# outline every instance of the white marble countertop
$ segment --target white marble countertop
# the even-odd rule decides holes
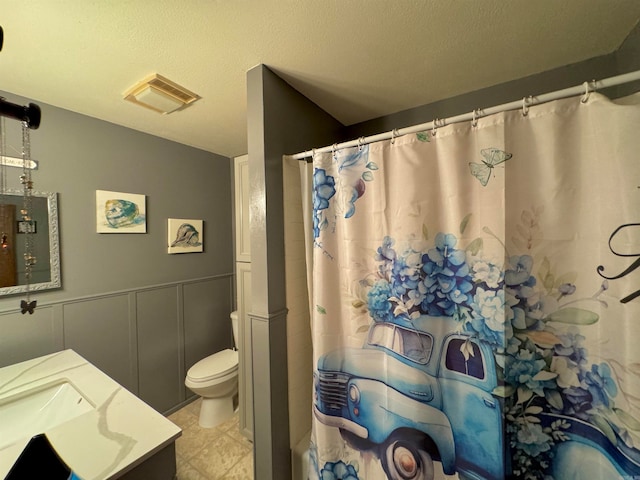
[[[93,408],[73,418],[39,433],[45,433],[59,455],[79,477],[85,480],[104,480],[117,478],[176,440],[181,434],[181,429],[109,377],[71,349],[59,352],[6,367],[0,369],[0,409],[27,392],[37,390],[45,385],[69,381],[89,402]],[[0,438],[0,478],[4,478],[30,439],[32,434],[6,445],[7,439]]]

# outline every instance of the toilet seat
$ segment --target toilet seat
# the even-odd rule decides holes
[[[199,361],[190,368],[187,373],[187,378],[190,382],[197,383],[206,383],[221,377],[234,373],[238,368],[238,352],[231,349],[226,349],[209,356]]]

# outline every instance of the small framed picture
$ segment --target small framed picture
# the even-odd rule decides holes
[[[96,225],[96,229],[97,233],[146,233],[146,196],[142,194],[136,194],[108,191],[96,190],[96,212],[97,216]]]
[[[203,252],[203,220],[195,219],[178,219],[168,218],[168,254]]]
[[[29,221],[18,221],[17,224],[17,233],[22,234],[26,233],[30,233],[34,234],[37,233],[37,223],[34,219]]]

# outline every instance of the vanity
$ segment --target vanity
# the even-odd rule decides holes
[[[83,480],[100,480],[115,479],[136,480],[140,479],[171,480],[175,478],[176,469],[175,442],[182,430],[72,350],[63,350],[52,354],[5,367],[0,369],[0,478],[4,478],[32,436],[44,432],[60,457]]]

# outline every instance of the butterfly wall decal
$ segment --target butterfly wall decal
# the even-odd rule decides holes
[[[21,313],[24,314],[28,312],[29,314],[33,314],[37,304],[37,301],[35,300],[28,302],[22,299],[21,304]]]
[[[469,165],[471,174],[478,179],[483,186],[487,185],[491,175],[492,171],[495,166],[505,162],[511,158],[512,154],[496,148],[482,149],[480,153],[484,158],[481,163],[470,162]]]

